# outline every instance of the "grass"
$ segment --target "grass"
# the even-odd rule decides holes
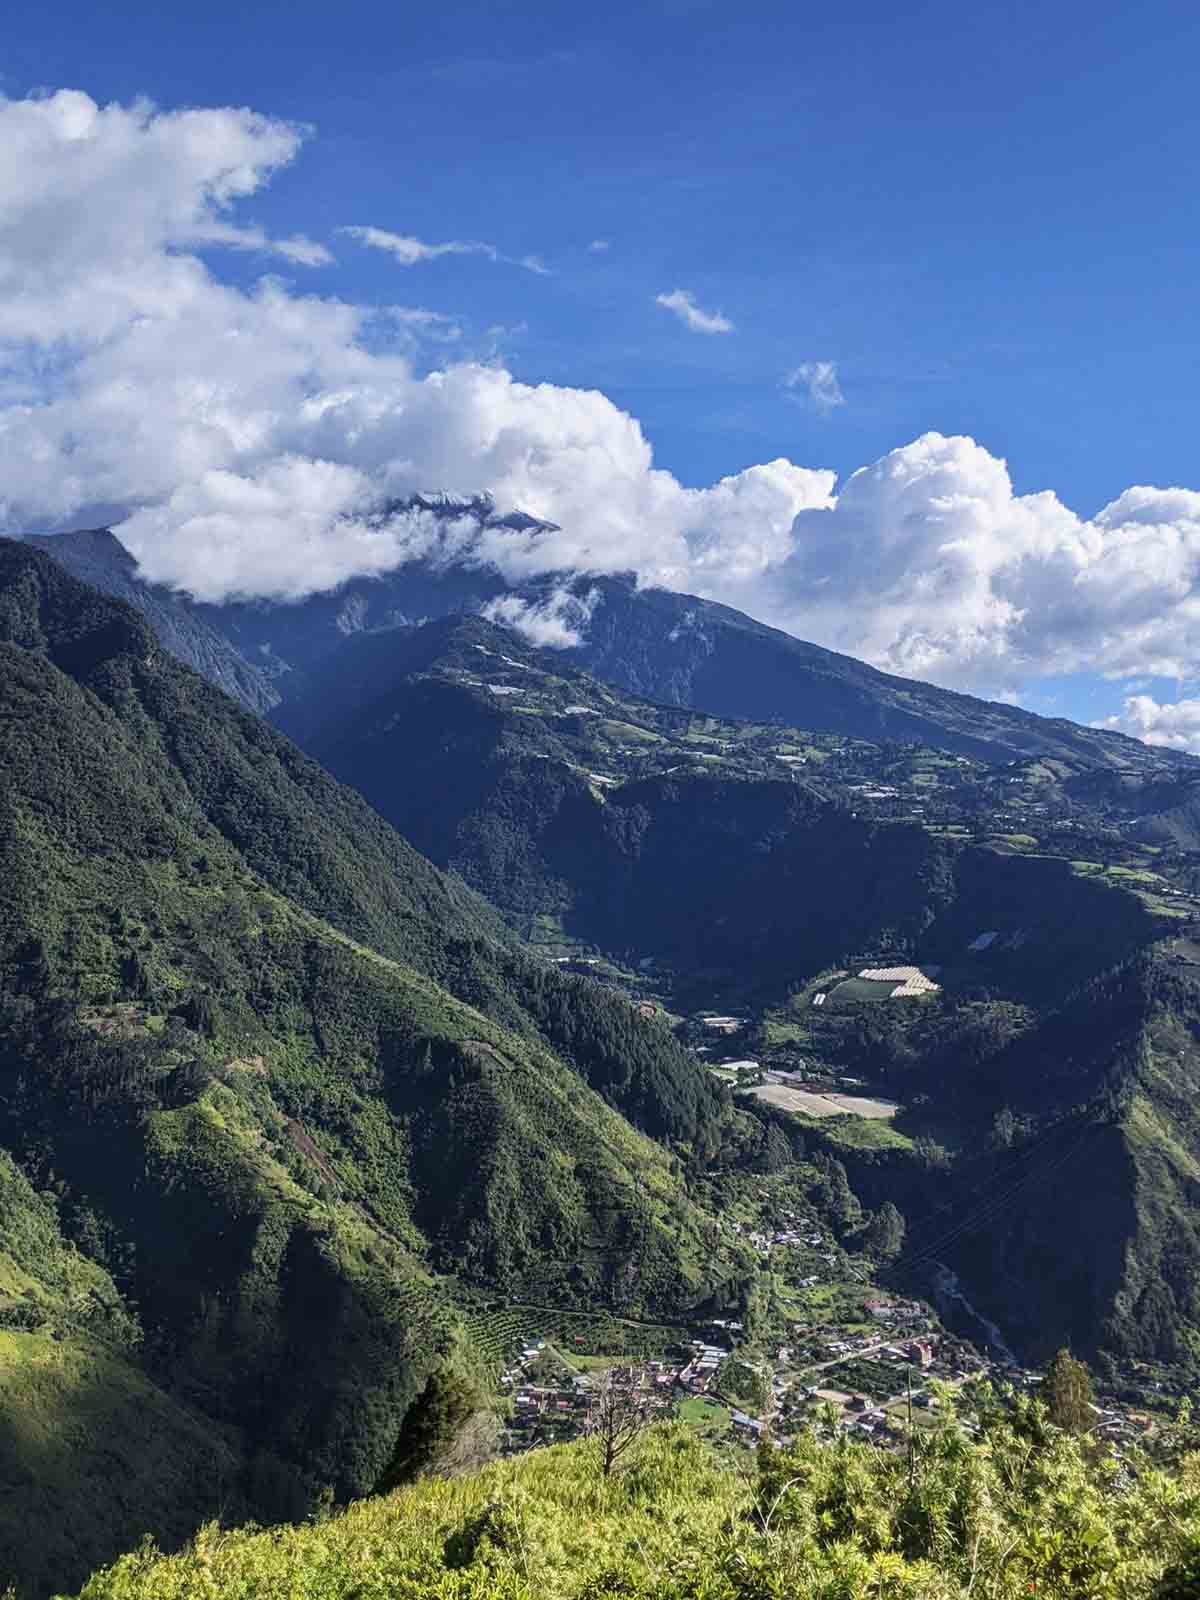
[[[136,1544],[149,1529],[167,1546],[183,1540],[198,1523],[233,1502],[237,1460],[230,1439],[168,1398],[119,1357],[85,1340],[57,1340],[45,1333],[0,1332],[0,1412],[6,1420],[0,1438],[0,1580],[18,1573],[31,1592],[43,1592],[54,1580],[82,1582],[91,1569]]]
[[[694,1428],[711,1429],[718,1428],[723,1429],[728,1426],[730,1415],[729,1409],[725,1406],[700,1396],[691,1396],[677,1404],[676,1414],[680,1422]]]
[[[567,1361],[580,1372],[601,1372],[618,1365],[627,1364],[640,1358],[627,1353],[600,1355],[578,1355],[568,1352],[559,1352],[565,1354]]]
[[[857,978],[852,978],[841,981],[828,996],[827,1004],[836,1006],[864,1002],[876,1002],[888,999],[900,985],[899,983]]]
[[[902,1133],[898,1132],[888,1120],[842,1116],[812,1121],[810,1125],[819,1130],[832,1145],[855,1150],[893,1150],[912,1151],[913,1141]]]
[[[810,1031],[803,1023],[781,1020],[771,1017],[764,1021],[762,1029],[764,1042],[767,1047],[789,1044],[800,1044],[807,1040]]]

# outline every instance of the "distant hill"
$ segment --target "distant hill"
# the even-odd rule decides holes
[[[327,1483],[340,1499],[368,1493],[387,1466],[406,1412],[435,1368],[478,1360],[457,1306],[469,1291],[663,1317],[703,1303],[736,1304],[750,1264],[685,1193],[677,1159],[632,1122],[689,1155],[713,1146],[727,1109],[720,1090],[666,1031],[614,994],[524,957],[478,897],[436,869],[284,738],[169,657],[138,613],[77,582],[40,550],[0,540],[0,1219],[0,1466],[0,1569],[31,1584],[64,1584],[129,1539],[129,1482],[97,1464],[129,1459],[153,1409],[162,1413],[166,1451],[144,1462],[165,1487],[137,1502],[136,1516],[168,1538],[230,1503],[260,1517],[300,1510]],[[79,1524],[70,1567],[55,1569],[36,1525],[42,1515]],[[53,1443],[63,1426],[76,1430],[70,1457]],[[52,1467],[53,1495],[29,1492]]]
[[[137,575],[137,563],[110,531],[98,528],[56,536],[30,538],[27,542],[49,553],[74,576],[113,597],[126,601],[143,613],[164,648],[250,710],[266,712],[281,698],[268,673],[253,665],[187,601],[164,587],[147,583]]]
[[[277,718],[430,857],[460,873],[502,910],[525,937],[560,948],[576,940],[636,961],[651,957],[680,975],[762,996],[784,990],[857,949],[899,945],[932,960],[954,959],[987,926],[1024,928],[1020,950],[989,961],[992,978],[1026,991],[1045,982],[1045,950],[1055,950],[1055,984],[1081,980],[1153,937],[1157,922],[1136,897],[1081,878],[1066,860],[1013,856],[917,825],[881,824],[855,813],[856,796],[823,776],[831,749],[803,744],[809,736],[758,724],[725,723],[637,699],[476,617],[358,636],[328,660],[317,725],[312,702],[278,708]]]
[[[535,607],[564,586],[586,600],[590,614],[578,646],[563,655],[603,680],[651,700],[754,721],[780,721],[791,726],[861,738],[915,741],[991,761],[1041,755],[1121,771],[1168,765],[1191,767],[1193,759],[1175,751],[1152,751],[1136,740],[882,673],[850,657],[809,644],[715,602],[657,589],[639,589],[631,578],[563,575],[512,588],[489,568],[408,563],[387,574],[352,581],[299,602],[231,601],[221,605],[199,605],[138,581],[118,540],[92,533],[56,535],[38,542],[78,576],[140,606],[171,651],[256,710],[274,702],[320,704],[325,664],[347,637],[477,610],[503,595]],[[487,504],[422,502],[431,513],[489,519]],[[234,658],[212,645],[214,635],[233,648]]]
[[[641,589],[622,579],[589,579],[586,586],[598,594],[581,646],[570,654],[599,677],[649,698],[703,709],[722,716],[787,722],[791,726],[864,738],[914,741],[992,761],[1037,754],[1123,770],[1189,758],[1149,751],[1138,741],[881,672],[853,658],[805,642],[712,601],[656,589]]]

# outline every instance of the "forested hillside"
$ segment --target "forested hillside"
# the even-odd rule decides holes
[[[207,1517],[299,1517],[324,1494],[345,1501],[390,1483],[412,1452],[404,1431],[451,1387],[468,1408],[489,1387],[473,1308],[486,1304],[590,1307],[663,1322],[742,1313],[758,1293],[761,1259],[719,1218],[723,1181],[808,1145],[852,1233],[865,1206],[900,1206],[910,1244],[887,1268],[908,1289],[935,1260],[965,1273],[975,1301],[1032,1355],[1067,1337],[1090,1354],[1195,1370],[1200,1005],[1185,910],[1153,875],[856,814],[789,769],[772,744],[695,732],[688,714],[639,705],[476,620],[355,640],[328,678],[334,720],[298,730],[379,809],[170,657],[136,613],[76,582],[39,550],[0,542],[0,1207],[0,1423],[5,1424],[0,1560],[33,1597],[72,1583],[148,1529],[170,1545]],[[881,1139],[740,1106],[669,1030],[616,994],[534,958],[511,931],[523,916],[676,972],[679,988],[735,989],[819,1065],[825,1048],[905,1106]],[[941,966],[937,995],[910,1008],[810,1003],[821,974],[856,950],[887,946]],[[389,819],[492,897],[508,919],[398,836]],[[657,741],[700,758],[643,761],[638,747]]]
[[[406,1413],[434,1369],[449,1363],[470,1374],[474,1357],[455,1304],[460,1286],[492,1287],[504,1295],[661,1313],[742,1294],[748,1264],[683,1193],[676,1160],[612,1109],[617,1105],[688,1153],[711,1143],[724,1111],[720,1088],[696,1073],[679,1045],[618,997],[540,967],[507,943],[501,923],[461,884],[440,874],[288,742],[169,659],[136,614],[76,583],[40,552],[0,543],[0,1145],[7,1153],[5,1203],[24,1218],[0,1284],[6,1429],[19,1429],[0,1526],[0,1565],[33,1584],[66,1576],[29,1536],[29,1518],[75,1519],[74,1571],[116,1549],[137,1517],[167,1538],[226,1499],[259,1516],[300,1510],[323,1484],[341,1498],[368,1492],[386,1470]],[[99,1472],[99,1438],[128,1453],[149,1408],[185,1410],[158,1475],[192,1487],[142,1499],[126,1477]],[[45,1486],[38,1407],[69,1416],[81,1446]],[[195,1462],[229,1460],[216,1479]]]
[[[691,715],[629,699],[502,630],[473,619],[373,634],[349,642],[330,662],[319,719],[312,706],[281,707],[276,716],[332,771],[354,786],[427,855],[462,874],[527,934],[558,935],[638,960],[650,957],[680,974],[760,996],[780,993],[860,949],[900,947],[932,961],[955,961],[984,928],[1024,929],[1020,950],[988,961],[988,980],[1022,995],[1070,988],[1152,938],[1156,919],[1136,895],[1080,876],[1066,860],[971,845],[955,832],[860,818],[848,788],[837,805],[822,793],[821,749],[801,767],[804,736],[732,725],[701,733]]]

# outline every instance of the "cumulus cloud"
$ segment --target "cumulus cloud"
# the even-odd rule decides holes
[[[1122,711],[1116,715],[1097,721],[1094,726],[1130,734],[1152,745],[1180,750],[1200,755],[1200,698],[1183,698],[1174,702],[1159,703],[1149,694],[1136,694],[1125,697]]]
[[[697,304],[693,292],[678,288],[668,293],[661,293],[656,296],[656,304],[672,312],[690,331],[710,335],[734,332],[734,324],[720,313],[706,311]]]
[[[1200,494],[1140,487],[1126,491],[1091,520],[1082,519],[1049,491],[1016,496],[1006,465],[973,440],[930,433],[850,475],[826,509],[801,512],[792,528],[792,551],[748,602],[781,626],[860,655],[889,670],[995,693],[1036,676],[1089,670],[1116,679],[1142,674],[1176,677],[1188,672],[1200,607]]]
[[[1016,494],[1006,464],[973,439],[929,433],[836,482],[834,473],[778,458],[693,489],[656,465],[639,422],[598,391],[518,381],[498,363],[456,362],[421,372],[405,334],[456,329],[425,307],[365,308],[265,276],[247,290],[221,279],[219,247],[260,250],[270,243],[243,213],[270,176],[296,157],[304,130],[239,109],[162,112],[146,105],[102,107],[73,92],[0,104],[0,526],[15,532],[112,521],[148,576],[215,600],[231,594],[295,597],[417,557],[489,564],[514,581],[565,571],[635,571],[641,580],[716,598],[797,634],[899,672],[988,693],[1016,692],[1032,678],[1088,670],[1122,680],[1189,676],[1200,619],[1200,492],[1135,486],[1086,519],[1048,492]],[[402,497],[432,487],[493,493],[499,512],[522,508],[538,523],[493,526],[392,509]],[[1120,725],[1162,743],[1190,740],[1194,701],[1164,707],[1128,688]],[[588,621],[553,596],[515,619],[560,642]]]
[[[538,256],[531,254],[516,258],[503,255],[495,245],[486,242],[455,240],[432,245],[413,236],[402,235],[370,225],[343,226],[339,231],[367,247],[383,251],[403,266],[408,267],[447,256],[482,256],[494,262],[516,265],[538,275],[549,275],[549,270]]]
[[[588,247],[589,251],[593,253],[602,253],[607,252],[611,246],[609,239],[596,238],[591,241]]]
[[[836,362],[822,360],[803,362],[786,374],[781,383],[785,390],[793,392],[799,389],[805,392],[810,403],[815,410],[824,415],[845,403],[838,378]]]

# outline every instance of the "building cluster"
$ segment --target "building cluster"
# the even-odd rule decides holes
[[[575,1438],[594,1429],[605,1386],[619,1387],[647,1420],[687,1414],[687,1403],[708,1401],[707,1425],[727,1426],[729,1439],[752,1448],[766,1432],[783,1443],[811,1421],[831,1423],[838,1431],[888,1449],[899,1448],[909,1425],[938,1411],[938,1384],[951,1389],[994,1374],[1033,1393],[1043,1380],[1037,1371],[1006,1367],[1000,1372],[970,1344],[942,1330],[926,1307],[917,1302],[878,1295],[867,1298],[863,1311],[870,1324],[796,1326],[760,1374],[767,1379],[759,1414],[731,1402],[722,1392],[722,1370],[735,1354],[743,1328],[734,1320],[713,1321],[673,1354],[639,1361],[624,1360],[582,1371],[543,1338],[525,1340],[501,1380],[511,1405],[503,1446],[510,1453]],[[1139,1437],[1154,1424],[1148,1415],[1110,1402],[1095,1406],[1095,1434],[1116,1444]]]

